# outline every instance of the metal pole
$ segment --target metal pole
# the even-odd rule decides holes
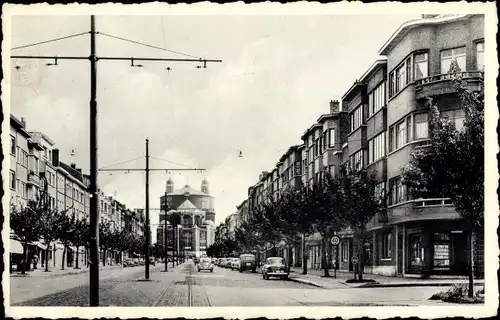
[[[172,251],[172,268],[176,267],[175,266],[176,248],[176,224],[175,217],[172,217],[172,229],[173,233]]]
[[[164,271],[167,272],[168,270],[168,243],[167,238],[168,234],[167,221],[167,208],[166,204],[167,198],[167,193],[165,190],[164,204],[165,208],[164,225],[164,246],[165,264],[164,268],[165,267]]]
[[[97,177],[98,171],[97,128],[97,110],[96,91],[97,83],[96,79],[97,69],[97,62],[95,46],[95,16],[91,14],[90,49],[90,57],[89,55],[91,76],[90,79],[91,88],[90,105],[90,191],[90,259],[89,282],[89,298],[90,306],[99,306],[99,238],[98,225],[99,221]]]
[[[146,258],[145,265],[145,279],[148,280],[149,278],[149,272],[150,266],[149,255],[150,233],[150,228],[149,223],[150,225],[149,214],[149,141],[150,140],[146,139],[146,170],[145,168],[146,176],[146,184],[145,188],[146,198],[145,208],[146,214],[145,212],[146,218],[146,226],[145,230],[146,234],[145,254]]]

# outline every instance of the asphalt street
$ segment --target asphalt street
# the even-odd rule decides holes
[[[182,307],[225,306],[303,306],[402,305],[436,304],[436,302],[426,300],[433,294],[443,289],[435,287],[407,288],[350,288],[329,290],[291,281],[276,279],[264,280],[259,273],[241,272],[215,267],[214,272],[197,272],[193,262],[189,262],[163,273],[163,264],[151,267],[150,281],[144,281],[144,267],[139,267],[111,269],[100,272],[100,288],[99,297],[101,306],[152,306],[167,307],[178,306]],[[42,278],[19,277],[11,278],[10,306],[88,306],[89,300],[88,273]]]

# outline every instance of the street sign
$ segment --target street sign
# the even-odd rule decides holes
[[[333,236],[331,239],[331,243],[334,245],[338,245],[340,242],[340,238],[337,236]]]
[[[358,259],[355,255],[351,260],[352,264],[356,264],[354,265],[358,264]]]

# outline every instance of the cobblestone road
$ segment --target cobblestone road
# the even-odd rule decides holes
[[[152,266],[150,281],[138,281],[144,278],[144,269],[139,267],[111,270],[101,273],[99,300],[101,306],[156,306],[160,307],[253,306],[367,306],[436,304],[427,300],[432,294],[443,289],[434,287],[412,288],[370,288],[323,289],[296,282],[276,279],[263,280],[260,274],[244,273],[216,267],[213,272],[198,272],[191,261],[164,274],[162,265]],[[63,276],[50,279],[30,279],[38,283],[30,283],[28,278],[11,278],[11,306],[88,306],[89,301],[88,274]]]

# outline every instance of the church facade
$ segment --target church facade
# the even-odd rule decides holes
[[[159,216],[159,225],[157,229],[157,242],[161,245],[165,244],[164,233],[165,225],[167,229],[167,253],[170,257],[174,250],[187,256],[194,256],[201,257],[206,253],[206,249],[215,241],[215,222],[214,199],[209,193],[209,186],[208,182],[205,178],[201,184],[201,190],[197,190],[187,185],[179,189],[174,189],[174,183],[170,178],[166,183],[166,187],[165,194],[160,197],[160,206],[164,209]],[[165,213],[165,204],[167,204]]]

